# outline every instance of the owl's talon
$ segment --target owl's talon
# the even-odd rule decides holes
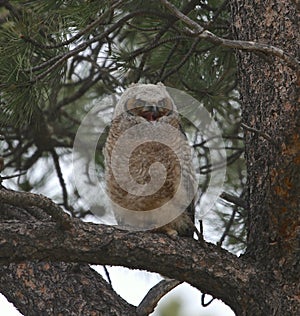
[[[172,229],[168,229],[167,231],[166,229],[166,234],[173,239],[176,239],[178,236],[178,232],[176,230]]]

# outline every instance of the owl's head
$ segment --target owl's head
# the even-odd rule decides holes
[[[115,110],[114,117],[118,116],[124,112],[128,113],[130,115],[141,117],[149,122],[158,121],[163,117],[170,115],[178,111],[172,99],[167,91],[165,86],[161,82],[156,85],[152,84],[132,84],[123,94],[118,102]]]

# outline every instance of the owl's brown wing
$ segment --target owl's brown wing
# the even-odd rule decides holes
[[[193,237],[194,233],[196,230],[194,222],[195,214],[195,201],[194,197],[197,189],[195,186],[196,183],[195,178],[195,172],[192,163],[191,150],[185,133],[181,125],[178,126],[181,133],[182,140],[180,142],[182,145],[181,150],[183,151],[185,158],[181,161],[182,165],[182,169],[183,185],[187,197],[190,203],[182,214],[181,214],[175,219],[169,223],[155,230],[155,231],[159,232],[163,232],[167,234],[172,237],[178,236],[187,237]]]
[[[192,153],[189,160],[188,158],[187,165],[187,169],[188,169],[186,173],[185,183],[186,189],[190,196],[188,197],[192,200],[191,201],[187,208],[185,212],[188,217],[190,220],[190,226],[189,224],[185,232],[183,232],[182,236],[191,237],[193,237],[193,235],[196,229],[195,226],[195,196],[197,188],[195,188],[196,181],[195,176],[195,171],[192,162]],[[180,124],[180,128],[179,126],[180,131],[185,139],[187,144],[188,144],[188,139],[183,128],[182,124]],[[190,146],[186,149],[191,151]]]

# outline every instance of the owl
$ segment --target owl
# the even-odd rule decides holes
[[[104,149],[106,190],[118,224],[129,229],[142,230],[148,229],[154,232],[165,233],[172,237],[179,236],[192,237],[195,229],[194,224],[194,198],[196,191],[195,173],[193,167],[190,147],[181,125],[180,117],[175,104],[163,84],[133,84],[124,92],[116,106]]]

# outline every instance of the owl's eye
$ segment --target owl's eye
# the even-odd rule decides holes
[[[145,106],[146,102],[140,99],[139,99],[132,98],[128,100],[125,105],[126,111],[130,111],[129,112],[135,109],[139,109]]]
[[[166,116],[172,113],[173,108],[173,104],[171,100],[167,98],[165,98],[157,102],[148,102],[141,99],[131,98],[126,102],[125,107],[125,111],[126,109],[127,113],[133,116],[139,116],[149,121],[154,121],[159,120],[162,116]]]
[[[157,106],[161,108],[167,109],[171,111],[172,109],[173,111],[173,105],[172,101],[168,98],[165,98],[157,102]]]

